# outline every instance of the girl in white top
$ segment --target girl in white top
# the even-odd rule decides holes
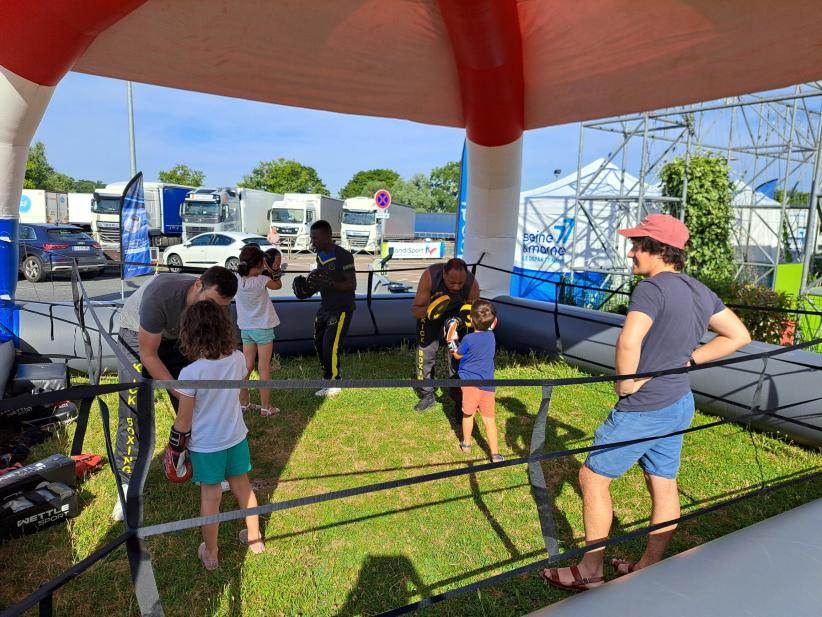
[[[235,299],[238,320],[247,370],[247,378],[251,375],[256,361],[260,380],[270,380],[274,335],[274,329],[280,322],[268,293],[268,289],[275,290],[282,288],[281,275],[281,256],[278,250],[270,266],[264,254],[258,245],[250,244],[241,249],[238,270],[238,289]],[[259,411],[261,416],[270,416],[279,413],[279,409],[270,405],[269,390],[260,388],[260,408],[249,402],[249,393],[247,389],[240,390],[240,402],[243,411]]]
[[[247,437],[248,432],[240,409],[238,388],[214,389],[178,388],[179,408],[173,429],[187,437],[193,471],[193,480],[201,485],[201,515],[207,516],[219,514],[222,493],[221,482],[226,479],[241,508],[257,507],[257,501],[247,475],[252,468]],[[226,309],[209,300],[197,302],[186,309],[181,320],[180,351],[193,362],[181,370],[179,378],[183,380],[199,380],[220,381],[244,379],[246,372],[245,362],[241,353],[236,350],[232,326]],[[206,569],[213,570],[218,567],[218,523],[201,526],[203,541],[198,550],[198,555]],[[240,541],[248,546],[253,553],[262,553],[264,549],[257,515],[245,517],[246,527],[239,534]]]

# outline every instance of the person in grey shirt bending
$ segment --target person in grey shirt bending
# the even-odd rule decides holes
[[[137,289],[126,301],[121,312],[118,339],[120,348],[130,360],[133,369],[144,376],[159,380],[177,379],[181,369],[190,363],[178,349],[178,342],[181,316],[186,307],[198,301],[208,299],[228,309],[238,287],[236,276],[224,267],[214,266],[198,278],[186,275],[163,273]],[[115,466],[125,494],[139,450],[139,437],[137,421],[137,388],[119,393],[118,426],[115,449]],[[135,381],[130,371],[120,362],[118,377],[121,382]],[[116,520],[123,520],[122,505],[118,500],[111,515]],[[176,413],[178,401],[176,391],[169,391],[171,403]]]
[[[636,228],[619,230],[620,234],[631,239],[632,247],[628,255],[633,261],[633,273],[646,277],[633,290],[624,326],[616,344],[616,375],[626,375],[692,366],[724,357],[751,342],[746,326],[705,285],[683,273],[688,230],[682,222],[668,215],[651,214]],[[681,515],[677,481],[683,436],[677,435],[629,445],[591,451],[579,474],[583,498],[583,517],[587,545],[607,539],[613,516],[609,484],[638,462],[643,471],[652,502],[651,525],[677,519]],[[694,402],[688,374],[681,373],[652,378],[620,380],[614,384],[619,399],[615,408],[595,433],[594,446],[668,434],[689,428],[694,414]],[[578,565],[542,570],[542,576],[549,584],[566,590],[581,591],[603,584],[604,548],[588,551]],[[609,563],[619,575],[646,567],[660,560],[675,529],[675,524],[650,533],[644,555],[636,562],[614,559]],[[718,334],[706,344],[698,347],[707,327]]]

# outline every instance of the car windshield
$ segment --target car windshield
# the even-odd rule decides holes
[[[255,244],[259,246],[264,249],[272,247],[271,243],[267,239],[263,237],[253,237],[251,238],[246,238],[242,239],[243,244],[249,245],[250,244]]]
[[[345,210],[344,208],[342,215],[342,223],[353,225],[371,225],[375,224],[375,212]]]
[[[304,212],[302,209],[290,208],[272,208],[271,213],[271,221],[275,223],[293,223],[302,224],[304,221]]]
[[[48,238],[65,240],[70,239],[86,241],[93,241],[91,237],[86,234],[79,229],[63,228],[56,228],[47,230]]]
[[[212,202],[191,202],[187,201],[183,203],[182,214],[184,216],[217,216],[220,212],[220,205]]]
[[[120,196],[104,196],[96,195],[92,202],[92,211],[96,213],[101,213],[105,214],[116,213],[120,211]]]

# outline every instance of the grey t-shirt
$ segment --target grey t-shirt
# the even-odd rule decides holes
[[[141,327],[149,333],[162,333],[163,339],[175,340],[179,338],[180,318],[186,307],[186,295],[191,286],[197,279],[191,276],[168,273],[162,273],[138,289],[127,299],[121,312],[120,327],[138,332]]]
[[[663,272],[640,282],[632,293],[628,311],[639,311],[649,316],[654,322],[644,338],[637,372],[647,372],[682,367],[688,365],[688,359],[706,331],[710,318],[726,308],[716,294],[700,282],[684,274],[671,272]],[[690,380],[686,373],[652,378],[636,393],[619,399],[616,408],[621,411],[651,411],[667,407],[684,396],[690,390]]]

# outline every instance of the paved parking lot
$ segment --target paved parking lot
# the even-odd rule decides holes
[[[18,283],[16,297],[20,301],[64,302],[72,300],[71,282],[69,274],[55,274],[40,283],[32,283],[21,278]],[[84,279],[84,285],[91,298],[99,300],[115,300],[121,297],[121,288],[126,297],[143,283],[150,280],[151,276],[138,277],[121,283],[117,269],[109,268],[105,274],[92,279]],[[387,278],[391,281],[402,282],[411,285],[413,292],[424,268],[438,260],[399,260],[391,262]],[[283,280],[283,289],[271,293],[273,295],[292,295],[291,286],[292,281],[298,271],[307,271],[314,268],[314,256],[308,253],[286,256],[285,260],[288,264],[287,273]],[[357,270],[357,293],[365,293],[367,286],[367,271],[370,264],[376,260],[372,255],[355,255],[355,262]],[[383,293],[382,289],[377,289],[378,293]]]

